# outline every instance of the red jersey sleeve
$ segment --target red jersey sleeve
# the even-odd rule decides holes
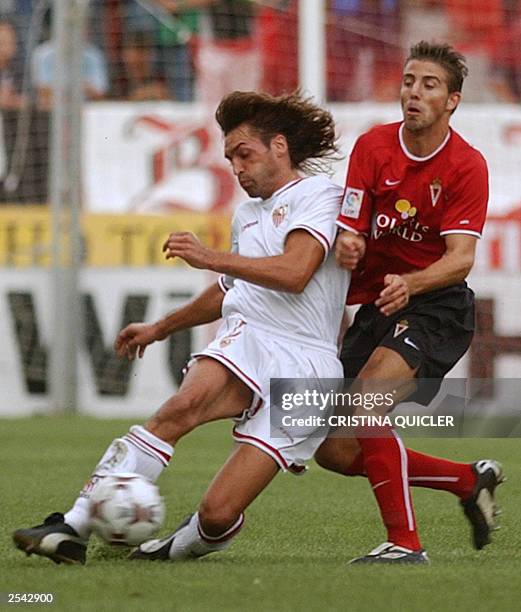
[[[475,154],[458,174],[452,187],[449,192],[440,228],[440,235],[455,234],[469,234],[480,238],[485,221],[489,194],[487,165],[483,157],[475,150]]]
[[[344,229],[367,235],[370,233],[373,207],[372,196],[372,165],[369,155],[369,149],[366,145],[367,137],[361,136],[356,142],[350,156],[345,188],[343,194],[341,210],[337,220],[337,225]]]

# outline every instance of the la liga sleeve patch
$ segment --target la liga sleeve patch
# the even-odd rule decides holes
[[[354,188],[347,186],[345,192],[342,203],[341,214],[346,217],[355,219],[359,218],[364,195],[364,190]]]

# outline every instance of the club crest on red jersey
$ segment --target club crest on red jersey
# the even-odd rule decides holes
[[[279,227],[283,222],[286,217],[288,210],[288,204],[282,204],[274,209],[272,213],[272,220],[275,227]]]
[[[431,183],[429,187],[430,191],[431,199],[432,206],[435,207],[438,201],[442,191],[442,184],[441,179],[435,178]]]

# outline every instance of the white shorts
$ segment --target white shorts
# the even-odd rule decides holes
[[[300,436],[296,437],[282,426],[275,430],[270,421],[270,378],[313,379],[343,379],[343,368],[333,347],[305,338],[283,333],[233,315],[225,319],[218,330],[216,338],[207,348],[193,355],[193,359],[210,357],[220,362],[245,383],[253,392],[253,402],[237,421],[233,431],[233,437],[237,442],[251,444],[265,452],[274,459],[281,469],[299,474],[305,470],[305,462],[311,458],[327,435],[327,427],[317,425],[299,429]],[[303,408],[297,416],[308,416],[309,409]]]

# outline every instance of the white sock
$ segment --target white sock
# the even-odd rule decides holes
[[[235,523],[223,533],[216,537],[209,536],[202,531],[197,511],[192,517],[189,523],[177,533],[172,543],[169,553],[170,560],[180,560],[203,556],[213,552],[224,550],[229,547],[233,539],[238,533],[242,527],[244,522],[244,516],[242,513]]]
[[[174,450],[172,446],[154,435],[141,426],[134,425],[124,437],[115,439],[108,448],[89,479],[82,489],[72,508],[65,515],[65,522],[75,529],[81,538],[86,538],[90,535],[89,518],[89,497],[99,478],[111,473],[128,472],[138,473],[155,482],[172,457]]]
[[[66,523],[73,527],[81,538],[88,539],[90,534],[89,521],[89,498],[83,495],[83,489],[82,489],[72,508],[64,515]],[[93,479],[91,478],[89,482]]]

